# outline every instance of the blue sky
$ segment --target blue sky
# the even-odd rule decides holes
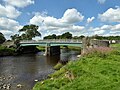
[[[39,27],[38,31],[42,34],[42,38],[43,37],[50,34],[56,34],[58,35],[67,32],[71,32],[74,36],[78,36],[82,35],[91,36],[96,34],[101,35],[108,36],[115,35],[113,36],[120,35],[120,0],[1,0],[0,3],[0,32],[1,32],[9,39],[10,36],[15,34],[19,32],[17,31],[25,25],[30,24],[34,24],[39,26]],[[39,39],[38,36],[37,39]]]

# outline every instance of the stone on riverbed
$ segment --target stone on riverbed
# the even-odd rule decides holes
[[[21,88],[22,86],[23,85],[19,84],[18,83],[17,88]]]
[[[38,79],[34,80],[36,82],[39,80],[36,80]]]

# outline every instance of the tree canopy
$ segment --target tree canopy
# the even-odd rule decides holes
[[[40,35],[42,34],[37,31],[39,27],[36,25],[30,24],[32,25],[27,25],[23,26],[23,28],[18,31],[23,33],[20,35],[21,34],[16,34],[12,36],[11,37],[12,40],[33,40],[31,39],[37,36],[42,36]]]
[[[21,39],[24,40],[33,40],[31,39],[37,36],[41,36],[41,34],[37,31],[39,27],[35,25],[31,24],[32,25],[25,25],[21,30],[20,28],[19,32],[25,32],[21,35]]]
[[[1,45],[4,41],[5,43],[5,39],[6,40],[4,36],[0,31],[0,43]]]
[[[70,32],[66,32],[66,33],[61,34],[63,35],[58,35],[58,36],[54,34],[50,35],[44,37],[44,39],[71,39],[72,38],[72,34]]]

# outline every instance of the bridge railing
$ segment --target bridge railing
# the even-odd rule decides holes
[[[46,39],[44,40],[23,40],[19,42],[22,43],[36,43],[43,42],[47,43],[56,42],[60,42],[63,43],[61,42],[65,43],[63,42],[68,43],[82,43],[82,40],[80,39]]]

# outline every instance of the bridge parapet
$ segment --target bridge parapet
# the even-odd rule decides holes
[[[46,39],[44,40],[24,40],[19,42],[22,43],[37,43],[41,42],[46,43],[53,43],[57,42],[64,43],[82,43],[82,40],[78,39]]]

